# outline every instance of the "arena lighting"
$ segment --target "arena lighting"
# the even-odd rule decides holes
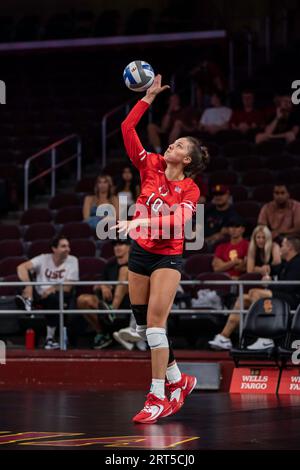
[[[57,49],[69,49],[81,47],[94,47],[122,45],[139,44],[185,41],[206,40],[224,39],[228,36],[225,30],[217,30],[213,31],[198,31],[183,33],[149,34],[151,35],[118,36],[107,37],[103,38],[92,38],[76,39],[54,40],[8,43],[4,43],[0,44],[0,52],[27,51]]]

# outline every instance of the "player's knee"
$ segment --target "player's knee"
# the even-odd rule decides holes
[[[166,330],[163,328],[151,327],[153,328],[147,328],[146,332],[148,344],[150,348],[150,349],[169,348],[169,344],[168,339],[166,335]]]

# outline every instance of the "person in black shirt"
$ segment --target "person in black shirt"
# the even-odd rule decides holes
[[[93,289],[95,294],[82,294],[77,298],[77,309],[103,309],[107,308],[118,309],[130,309],[130,304],[128,292],[128,286],[120,284],[115,286],[96,284]],[[119,239],[113,241],[115,258],[111,259],[105,267],[100,281],[128,281],[128,258],[130,246],[130,239]],[[113,340],[109,333],[105,329],[104,319],[96,314],[88,314],[84,316],[96,333],[94,340],[94,349],[101,349],[111,344]]]
[[[212,187],[211,192],[213,197],[212,200],[212,205],[209,209],[205,210],[204,219],[205,219],[204,232],[205,241],[210,245],[222,240],[228,233],[228,225],[229,221],[237,217],[238,215],[231,204],[230,188],[226,185],[218,184]]]

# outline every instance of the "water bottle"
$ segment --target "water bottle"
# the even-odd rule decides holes
[[[67,350],[68,339],[67,336],[67,328],[65,327],[63,327],[63,350]]]
[[[26,330],[25,343],[25,348],[28,350],[33,350],[35,347],[35,331],[32,329],[30,328]]]

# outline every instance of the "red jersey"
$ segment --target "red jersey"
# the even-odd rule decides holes
[[[216,248],[215,252],[215,256],[225,262],[231,261],[236,258],[243,259],[247,256],[249,243],[247,239],[242,239],[239,243],[233,244],[230,242],[219,244]],[[242,273],[234,268],[229,269],[231,270],[225,271],[232,277],[239,278]]]
[[[153,219],[153,214],[163,205],[170,208],[177,203],[178,205],[177,209],[169,216],[170,234],[175,227],[181,226],[183,235],[183,226],[192,216],[196,210],[196,206],[200,196],[200,192],[198,187],[191,178],[187,178],[177,181],[169,181],[164,173],[167,165],[162,155],[146,152],[140,141],[135,129],[136,126],[145,112],[150,107],[145,101],[139,101],[130,112],[122,124],[122,130],[125,147],[129,157],[132,162],[139,171],[141,179],[141,192],[136,202],[137,205],[142,205],[146,212],[146,217]],[[175,238],[171,235],[168,239],[153,237],[153,230],[147,229],[141,229],[142,237],[137,237],[136,242],[144,249],[153,253],[167,255],[182,254],[183,249],[184,235],[180,238]],[[134,215],[133,219],[138,218],[140,213],[137,209]],[[159,234],[162,235],[162,230],[158,229]],[[162,217],[158,214],[158,219]],[[143,214],[139,217],[144,218]]]

